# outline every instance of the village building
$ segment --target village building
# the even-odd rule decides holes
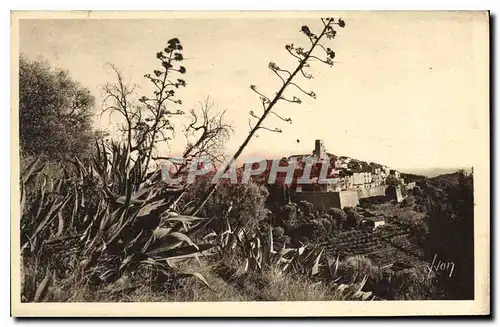
[[[354,187],[359,188],[363,187],[372,186],[371,185],[373,181],[373,177],[371,172],[356,172],[354,173],[353,174],[353,181]]]
[[[326,184],[321,184],[314,187],[303,185],[299,185],[295,186],[296,192],[308,191],[329,192],[335,192],[341,190],[363,189],[377,187],[385,185],[385,179],[389,176],[402,180],[399,171],[386,166],[377,164],[373,162],[368,163],[350,158],[345,156],[336,156],[327,152],[324,141],[317,139],[315,142],[312,154],[304,155],[295,155],[288,157],[288,160],[296,160],[300,168],[304,170],[305,161],[309,158],[314,158],[317,164],[321,164],[326,161],[330,162],[327,177],[330,183]],[[312,179],[319,177],[319,170],[312,172],[317,176],[311,176]]]
[[[401,177],[400,172],[394,169],[390,169],[389,174],[391,176],[397,179],[400,179]]]
[[[299,202],[303,200],[313,203],[317,209],[335,207],[342,208],[348,206],[357,206],[361,199],[375,197],[389,197],[394,196],[396,200],[401,201],[402,197],[401,190],[394,189],[388,190],[385,179],[390,176],[402,180],[399,171],[371,162],[369,163],[344,156],[338,156],[328,153],[323,140],[316,140],[311,154],[294,155],[282,158],[279,165],[286,166],[293,160],[296,164],[293,178],[291,182],[285,180],[286,172],[277,173],[275,185],[268,185],[269,193],[277,193],[272,197],[282,198],[287,202]],[[266,165],[265,171],[258,176],[252,176],[253,180],[260,183],[267,183],[274,160],[266,160],[260,163]],[[308,159],[313,159],[314,165],[305,170]],[[311,182],[300,182],[303,176]],[[325,173],[325,162],[327,166],[326,176],[320,176]],[[326,177],[326,181],[319,179]],[[382,224],[377,221],[377,225]]]

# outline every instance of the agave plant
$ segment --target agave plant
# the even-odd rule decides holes
[[[287,248],[284,243],[282,248],[275,248],[274,245],[272,227],[268,225],[268,232],[265,234],[258,232],[251,234],[247,233],[242,227],[233,231],[227,222],[227,230],[220,234],[219,247],[223,250],[230,251],[238,248],[244,260],[244,271],[260,271],[274,267],[278,267],[282,271],[297,273],[301,273],[312,276],[318,274],[320,265],[320,259],[323,251],[319,246],[291,248]]]
[[[64,186],[64,179],[60,178],[54,181],[44,177],[40,184],[34,183],[35,178],[39,176],[45,165],[40,163],[39,158],[30,163],[22,173],[20,183],[20,190],[21,196],[20,203],[21,221],[20,219],[21,242],[21,252],[28,250],[33,253],[39,251],[44,241],[49,238],[55,236],[59,236],[63,233],[64,227],[64,223],[62,213],[65,207],[71,199],[71,195],[63,192]],[[32,200],[28,205],[26,202],[28,188],[32,188],[34,195]]]
[[[94,281],[106,283],[117,279],[126,271],[134,271],[141,265],[146,265],[165,272],[173,270],[172,260],[196,257],[215,246],[207,243],[197,245],[187,235],[194,224],[200,224],[206,219],[189,216],[181,216],[171,208],[173,200],[184,189],[180,188],[167,188],[161,180],[160,172],[154,172],[144,175],[140,162],[133,162],[127,148],[112,144],[108,154],[104,146],[98,149],[93,164],[89,168],[77,161],[78,171],[83,179],[88,178],[95,173],[99,179],[104,198],[99,201],[97,208],[80,238],[84,245],[84,254],[90,258],[85,264],[84,270],[91,269],[91,277]]]
[[[354,284],[339,284],[341,285],[334,284],[334,296],[336,300],[345,301],[353,301],[382,300],[377,297],[371,292],[362,291],[363,287],[364,287],[367,280],[366,276],[360,283]]]
[[[21,205],[23,214],[21,220],[22,250],[34,254],[37,259],[51,259],[49,253],[54,253],[53,257],[60,257],[70,253],[76,258],[77,267],[70,267],[78,270],[80,275],[92,285],[108,284],[117,280],[126,273],[132,274],[144,267],[165,275],[181,277],[193,276],[198,278],[208,285],[207,281],[198,273],[187,273],[177,268],[176,262],[204,255],[216,245],[208,243],[196,244],[188,237],[194,226],[204,224],[205,218],[181,215],[172,209],[173,201],[182,190],[169,188],[162,182],[160,172],[154,172],[144,175],[140,167],[140,163],[134,163],[125,147],[113,144],[107,148],[97,146],[97,153],[92,162],[84,165],[79,159],[73,160],[76,176],[68,177],[69,173],[65,170],[62,178],[51,180],[45,179],[35,191],[34,200],[24,209],[26,186],[43,167],[34,163],[27,168],[21,179]],[[54,270],[57,265],[46,264],[47,271],[43,277],[40,272],[35,276],[31,294],[26,298],[39,301],[56,274]]]
[[[324,248],[320,244],[309,246],[303,246],[296,248],[288,248],[284,246],[278,249],[274,248],[274,244],[272,232],[272,227],[268,225],[268,231],[265,235],[261,233],[250,235],[242,229],[233,231],[229,224],[227,230],[219,236],[220,239],[219,246],[224,250],[230,251],[239,250],[244,259],[243,272],[269,270],[278,268],[279,271],[295,274],[303,274],[321,283],[323,282],[329,285],[333,291],[333,297],[337,300],[372,300],[377,298],[370,292],[366,292],[362,290],[366,283],[368,277],[364,277],[362,281],[358,283],[340,284],[336,283],[340,280],[339,271],[339,256],[334,261],[324,255]],[[207,236],[218,236],[212,233]]]

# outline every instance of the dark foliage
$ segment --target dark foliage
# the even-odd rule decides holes
[[[19,101],[20,145],[23,156],[44,156],[50,160],[71,158],[75,156],[82,158],[87,157],[92,147],[94,138],[92,128],[92,120],[94,99],[89,90],[72,79],[67,71],[52,69],[47,63],[38,61],[30,61],[21,55],[19,65]]]
[[[451,275],[449,270],[438,272],[440,284],[449,299],[469,300],[474,298],[474,210],[473,187],[473,176],[458,172],[453,180],[447,177],[449,183],[445,185],[441,179],[439,185],[447,190],[443,192],[432,192],[432,204],[426,221],[429,232],[426,237],[424,246],[428,257],[431,261],[436,257],[436,262],[454,263],[454,270]]]

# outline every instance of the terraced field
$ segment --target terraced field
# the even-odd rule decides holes
[[[391,224],[383,228],[374,230],[355,230],[338,233],[329,239],[327,252],[335,256],[348,257],[358,255],[363,255],[369,258],[373,264],[382,267],[388,266],[393,264],[410,267],[423,264],[423,251],[410,241],[408,230],[401,226]]]

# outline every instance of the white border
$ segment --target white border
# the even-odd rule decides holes
[[[168,3],[148,0],[134,1],[125,1],[106,3],[101,0],[90,0],[80,3],[61,1],[48,0],[43,2],[37,1],[17,1],[10,4],[6,1],[2,2],[1,6],[7,5],[9,10],[84,10],[92,8],[94,10],[161,10],[167,7],[171,10],[286,10],[320,10],[325,9],[348,10],[380,10],[384,9],[399,10],[442,10],[446,9],[465,10],[491,9],[493,14],[497,12],[498,1],[462,1],[458,0],[452,1],[393,1],[347,1],[343,3],[334,3],[314,0],[302,1],[289,0],[285,1],[244,1],[221,1],[217,0],[207,1],[200,0],[196,1],[190,0]],[[3,57],[1,74],[3,84],[1,90],[4,107],[1,113],[5,116],[0,119],[0,132],[4,134],[0,138],[4,149],[10,149],[10,118],[7,113],[10,106],[10,52],[7,45],[2,52]],[[10,255],[10,239],[7,235],[9,230],[10,214],[10,189],[9,184],[4,182],[1,189],[0,199],[4,214],[2,231],[4,232],[2,251],[3,257],[6,262]],[[2,10],[3,15],[1,35],[5,44],[10,43],[10,19],[7,10]],[[10,280],[7,276],[8,272],[4,269],[2,275],[4,283],[2,300],[3,308],[10,308],[10,295],[8,291],[11,287],[6,285]],[[10,180],[10,159],[0,161],[5,182]],[[92,325],[101,325],[103,322],[91,321]],[[496,196],[492,203],[498,203]],[[9,319],[7,324],[12,324],[13,320]],[[498,85],[492,92],[497,93]],[[499,36],[495,32],[495,42]],[[499,244],[495,241],[494,247]],[[4,312],[3,317],[7,316]]]

